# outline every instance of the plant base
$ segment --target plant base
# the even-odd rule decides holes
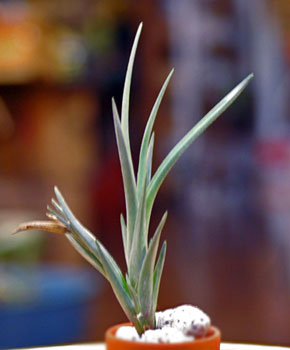
[[[128,323],[124,323],[113,326],[106,331],[105,336],[106,350],[151,350],[149,349],[167,350],[171,349],[178,350],[219,350],[220,348],[221,333],[215,326],[211,326],[206,336],[195,340],[190,342],[176,343],[147,343],[131,341],[124,340],[116,337],[115,335],[118,328],[122,326],[128,325]]]

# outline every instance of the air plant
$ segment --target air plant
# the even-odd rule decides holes
[[[197,123],[171,150],[158,167],[154,174],[152,174],[152,163],[154,144],[154,124],[159,107],[173,73],[173,69],[169,74],[164,83],[154,104],[146,125],[142,140],[139,157],[137,176],[135,174],[132,159],[129,132],[129,104],[130,90],[134,59],[142,27],[142,22],[138,28],[130,55],[124,86],[121,113],[121,119],[114,99],[112,99],[112,107],[114,124],[121,167],[125,197],[126,211],[125,217],[121,214],[120,221],[124,252],[127,267],[127,271],[124,275],[112,256],[100,241],[87,229],[81,224],[72,212],[58,188],[54,189],[56,198],[47,208],[49,221],[36,221],[20,224],[15,232],[38,228],[42,230],[64,234],[76,250],[108,280],[125,314],[135,327],[140,336],[146,329],[153,329],[157,326],[155,317],[159,288],[166,252],[166,241],[164,241],[159,252],[158,250],[161,233],[167,217],[166,211],[149,242],[148,237],[151,213],[156,196],[162,183],[173,166],[186,149],[230,106],[246,87],[254,74],[249,75],[230,92]]]

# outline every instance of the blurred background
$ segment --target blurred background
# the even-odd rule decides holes
[[[45,218],[46,205],[53,195],[53,186],[58,185],[77,216],[105,245],[120,264],[124,267],[119,220],[120,212],[124,212],[123,192],[111,114],[111,96],[115,97],[120,107],[124,78],[131,45],[139,22],[143,20],[144,26],[135,63],[131,99],[131,137],[134,156],[137,162],[141,134],[157,93],[171,68],[175,68],[174,76],[160,110],[156,125],[155,168],[179,138],[230,90],[250,72],[255,72],[255,78],[240,98],[181,158],[162,187],[153,211],[152,231],[165,210],[169,209],[169,218],[162,237],[168,241],[167,257],[160,291],[159,310],[184,303],[196,304],[210,314],[214,324],[222,329],[224,341],[232,341],[290,345],[290,74],[290,0],[105,0],[9,0],[0,2],[0,348],[17,347],[87,341],[101,341],[106,327],[126,319],[109,286],[72,248],[63,237],[36,232],[26,233],[11,237],[10,232],[22,221]]]

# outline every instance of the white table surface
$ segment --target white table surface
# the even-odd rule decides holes
[[[220,350],[290,350],[290,347],[273,346],[265,345],[242,344],[232,343],[221,343],[221,345]],[[89,344],[78,344],[72,345],[52,346],[46,347],[32,348],[30,349],[37,350],[104,350],[106,349],[104,343],[91,343]],[[26,350],[30,350],[27,347]],[[11,349],[9,350],[13,350],[15,349]]]

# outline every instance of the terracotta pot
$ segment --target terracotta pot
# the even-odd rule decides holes
[[[149,349],[163,350],[220,350],[220,345],[221,333],[217,327],[211,326],[206,336],[195,340],[190,342],[176,343],[157,343],[144,343],[132,341],[123,340],[116,337],[115,334],[118,328],[125,325],[130,325],[127,323],[116,325],[108,329],[105,334],[106,350],[151,350]]]

